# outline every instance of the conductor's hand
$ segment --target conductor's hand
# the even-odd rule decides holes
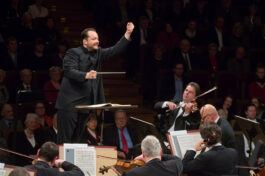
[[[177,105],[175,103],[171,102],[167,102],[166,105],[170,108],[168,109],[172,110],[176,109]]]
[[[97,73],[96,71],[92,70],[91,71],[86,73],[86,77],[84,78],[89,79],[96,79]]]
[[[57,161],[56,159],[54,163],[57,168],[60,168],[61,167],[63,162],[65,161],[61,159],[57,159]]]
[[[134,24],[132,22],[128,22],[126,28],[125,37],[128,41],[129,40],[132,32],[133,32],[134,28]]]

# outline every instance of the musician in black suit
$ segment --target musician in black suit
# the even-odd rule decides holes
[[[182,96],[183,100],[177,103],[177,102],[166,101],[162,102],[157,102],[154,107],[158,112],[158,117],[160,122],[158,127],[161,134],[165,137],[166,133],[169,132],[179,130],[194,130],[199,129],[200,122],[201,118],[199,113],[198,111],[192,112],[194,108],[194,104],[191,101],[195,99],[195,97],[199,94],[200,90],[200,88],[198,84],[194,82],[189,82],[184,91]],[[169,109],[170,110],[169,115],[165,114],[167,109]]]
[[[192,150],[187,150],[184,157],[182,161],[183,165],[183,173],[187,173],[191,176],[213,176],[232,175],[235,171],[235,166],[237,162],[237,153],[235,149],[231,148],[227,148],[221,144],[222,134],[221,129],[216,123],[212,122],[206,122],[200,126],[200,132],[202,139],[196,144]],[[209,150],[205,152],[201,152],[197,157],[195,157],[196,151],[200,151],[206,148],[206,146]]]
[[[85,122],[87,122],[87,112],[82,114],[72,110],[75,105],[84,105],[105,103],[103,84],[101,75],[96,75],[97,71],[101,71],[101,66],[104,61],[122,52],[129,43],[129,40],[134,27],[133,23],[127,23],[127,29],[123,37],[112,47],[104,49],[99,47],[99,41],[97,32],[92,28],[86,28],[81,34],[81,41],[82,45],[80,47],[69,49],[66,53],[64,59],[64,75],[56,104],[56,108],[58,109],[58,144],[66,143],[67,142],[80,141],[80,137],[85,128]]]
[[[38,152],[38,157],[36,163],[32,165],[28,166],[25,167],[31,169],[38,171],[37,172],[36,176],[84,176],[84,173],[78,167],[71,163],[66,161],[61,160],[63,159],[58,159],[59,151],[58,147],[55,143],[51,142],[45,142],[41,147]],[[59,169],[58,168],[62,168],[64,170],[63,172],[59,171]],[[55,168],[52,166],[56,166],[57,168]]]
[[[200,110],[200,112],[202,119],[203,122],[213,122],[217,123],[220,127],[222,131],[222,145],[226,146],[224,147],[235,148],[235,137],[234,132],[231,126],[228,121],[220,117],[219,117],[218,113],[216,109],[213,105],[209,104],[205,104]]]
[[[103,136],[103,144],[109,146],[116,146],[118,151],[118,157],[123,158],[131,158],[131,156],[138,154],[137,145],[138,147],[139,140],[135,129],[134,129],[127,124],[128,120],[127,113],[123,110],[117,110],[114,116],[115,120],[115,124],[112,125],[104,129]]]
[[[125,172],[125,176],[148,176],[146,175],[155,176],[161,176],[165,175],[170,176],[180,176],[182,172],[182,168],[183,168],[180,158],[179,158],[175,156],[163,154],[162,153],[161,145],[158,139],[153,136],[148,136],[147,135],[141,143],[141,145],[142,155],[139,156],[135,158],[140,160],[144,160],[146,164],[144,166],[138,167],[132,169],[126,173]]]

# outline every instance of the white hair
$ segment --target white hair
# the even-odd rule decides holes
[[[26,126],[28,122],[32,119],[37,120],[38,119],[38,115],[34,113],[27,113],[26,118],[24,122],[24,123]]]
[[[160,156],[161,149],[161,145],[159,141],[155,136],[149,135],[145,137],[141,143],[141,150],[145,153],[146,157],[149,157]]]

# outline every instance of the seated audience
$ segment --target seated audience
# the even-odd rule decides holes
[[[48,12],[49,13],[47,8],[42,5],[43,0],[36,0],[35,4],[34,4],[30,6],[29,7],[28,11],[32,17],[32,19],[39,18],[43,18],[48,16]]]
[[[44,129],[44,133],[43,131],[45,141],[51,141],[55,143],[57,143],[57,134],[58,130],[57,125],[57,113],[55,113],[52,117],[52,126],[48,126]]]
[[[38,126],[41,127],[51,127],[53,126],[53,122],[52,118],[47,115],[46,112],[46,108],[44,103],[42,102],[37,102],[35,105],[35,109],[34,111],[38,117]]]
[[[61,68],[56,66],[52,66],[51,68],[50,66],[49,72],[50,80],[45,83],[43,88],[44,90],[44,97],[47,102],[56,102],[57,96],[58,96],[58,92],[60,88],[62,74],[62,70]]]
[[[135,145],[139,143],[138,141],[139,141],[136,131],[131,127],[127,124],[128,120],[127,113],[123,110],[117,110],[114,115],[115,124],[112,125],[104,129],[103,136],[103,144],[109,146],[116,146],[118,151],[118,157],[121,158],[131,158],[135,153]]]
[[[0,70],[0,106],[7,103],[9,100],[9,92],[5,84],[6,72],[5,70],[1,69]]]
[[[227,120],[222,118],[220,118],[216,109],[213,105],[209,104],[205,104],[200,110],[200,113],[202,118],[202,122],[214,122],[220,126],[222,133],[222,138],[221,142],[223,146],[231,148],[235,148],[235,137],[234,132],[231,126]]]
[[[18,131],[22,131],[23,129],[23,127],[21,121],[16,118],[18,117],[15,117],[14,109],[13,109],[12,105],[8,104],[4,104],[2,107],[1,112],[1,117],[2,117],[0,121],[0,136],[5,138],[5,139],[7,142],[9,147],[12,147],[12,143],[13,141],[12,137],[9,136],[14,132]]]
[[[43,140],[41,136],[37,135],[38,134],[34,132],[37,128],[38,121],[37,123],[38,116],[36,114],[32,113],[28,113],[26,116],[25,123],[25,127],[24,131],[16,133],[16,140],[15,151],[29,156],[35,159],[37,158],[37,152],[40,147],[42,144]],[[18,156],[17,162],[16,164],[20,166],[24,166],[29,164],[33,161],[30,159]]]
[[[65,41],[62,41],[58,42],[57,46],[57,50],[55,52],[51,53],[50,59],[49,63],[50,61],[51,65],[61,67],[61,69],[63,65],[63,61],[65,53],[68,47],[67,43]]]
[[[202,140],[198,141],[194,148],[186,151],[185,155],[182,161],[183,165],[183,173],[188,173],[189,176],[199,176],[220,175],[230,175],[234,174],[235,170],[235,166],[237,163],[237,153],[235,149],[225,147],[221,142],[222,140],[222,132],[220,127],[216,123],[212,122],[204,122],[200,127],[200,132]],[[197,151],[201,151],[206,148],[208,148],[208,151],[202,152],[197,156],[195,157]]]
[[[250,83],[250,84],[248,88],[249,98],[258,97],[259,97],[262,104],[265,103],[265,67],[262,65],[258,65],[256,69],[256,80]]]
[[[259,98],[258,97],[254,97],[251,99],[251,103],[255,105],[256,106],[257,118],[258,119],[263,119],[264,121],[265,117],[265,112],[264,114],[265,108],[263,104],[262,105]]]
[[[37,172],[36,176],[84,176],[84,173],[78,167],[71,163],[58,158],[59,153],[59,149],[57,145],[55,143],[51,142],[47,142],[42,145],[38,151],[37,157],[37,161],[35,164],[25,167],[30,169],[37,170]],[[58,167],[63,169],[63,171],[59,171]]]
[[[141,147],[142,155],[139,156],[134,159],[140,160],[144,160],[145,164],[144,166],[134,168],[130,170],[123,175],[127,176],[143,176],[150,175],[154,176],[157,175],[177,176],[181,176],[182,172],[182,164],[180,158],[171,155],[163,154],[162,151],[161,145],[159,141],[156,137],[149,135],[151,136],[146,136],[141,143]]]
[[[218,115],[222,118],[223,118],[229,121],[232,119],[231,114],[231,107],[233,102],[233,98],[230,96],[226,96],[224,100],[221,108],[219,109],[218,110]]]
[[[164,26],[164,30],[158,33],[157,36],[156,42],[160,44],[165,48],[168,50],[169,49],[171,49],[179,44],[179,38],[178,34],[174,31],[171,23],[166,23]]]
[[[81,141],[81,142],[88,143],[88,145],[99,145],[100,143],[100,137],[99,137],[97,125],[98,123],[96,114],[92,112],[92,113],[89,114],[89,119],[86,125],[86,128],[82,136]]]
[[[21,53],[18,49],[18,43],[16,38],[11,36],[7,40],[7,47],[5,52],[1,53],[0,52],[1,60],[0,67],[6,70],[17,70],[21,68],[22,67],[21,58]]]

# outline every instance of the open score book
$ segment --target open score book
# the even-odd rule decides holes
[[[188,150],[192,149],[197,142],[202,139],[200,134],[199,131],[191,131],[182,130],[178,131],[174,131],[167,134],[167,138],[170,146],[171,152],[173,155],[177,156],[182,159],[184,156],[187,150]],[[196,155],[199,153],[198,151]]]

